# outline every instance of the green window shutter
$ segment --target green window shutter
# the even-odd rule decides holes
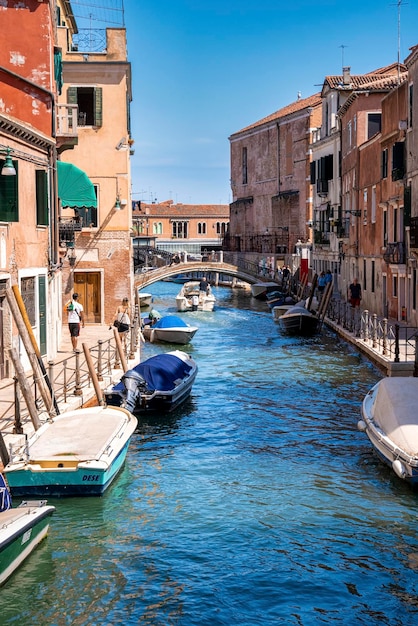
[[[18,162],[13,160],[13,164],[16,170],[16,176],[0,176],[0,221],[5,222],[18,222],[19,217],[18,210]],[[0,172],[4,164],[4,160],[0,160]]]
[[[95,104],[95,117],[94,124],[97,128],[102,126],[102,88],[97,86],[94,90]]]
[[[69,87],[67,90],[67,103],[70,104],[77,104],[77,88],[75,87]]]
[[[47,172],[43,170],[36,170],[36,217],[38,226],[47,226],[49,222],[48,217],[48,189]]]

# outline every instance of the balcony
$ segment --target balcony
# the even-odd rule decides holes
[[[61,217],[59,220],[59,238],[60,246],[69,248],[74,247],[75,241],[75,232],[81,232],[82,228],[82,220],[78,218],[65,218]]]
[[[382,257],[387,264],[405,264],[405,246],[404,242],[396,242],[394,243],[388,243]]]
[[[63,150],[71,148],[78,144],[78,105],[74,104],[56,104],[56,127],[57,149],[60,154]]]

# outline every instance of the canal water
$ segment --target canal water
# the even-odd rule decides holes
[[[1,591],[0,624],[39,625],[137,625],[226,626],[339,624],[398,625],[418,623],[418,571],[417,496],[375,457],[365,435],[356,430],[362,397],[382,375],[369,362],[327,329],[311,340],[283,336],[265,303],[254,300],[247,292],[216,288],[217,306],[213,313],[189,312],[180,315],[200,327],[191,345],[184,348],[195,357],[200,369],[189,402],[170,416],[143,419],[132,440],[123,472],[103,498],[50,500],[56,507],[48,538]],[[155,307],[163,313],[175,313],[174,298],[180,285],[164,282],[152,286]],[[143,358],[168,349],[159,344],[145,344]]]

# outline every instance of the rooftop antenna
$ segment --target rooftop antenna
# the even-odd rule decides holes
[[[342,45],[338,46],[342,49],[341,55],[342,53],[342,68],[344,68],[344,49],[349,46],[347,46],[342,44]]]
[[[400,43],[401,21],[401,6],[409,3],[406,3],[402,0],[397,0],[396,5],[392,4],[392,6],[397,6],[397,15],[398,13],[397,19],[398,41],[397,59],[398,71],[398,81],[399,83],[400,75]]]

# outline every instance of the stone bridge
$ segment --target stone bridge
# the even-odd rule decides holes
[[[259,282],[271,282],[272,278],[259,276],[256,271],[254,264],[243,264],[244,267],[224,262],[214,261],[189,261],[185,263],[180,263],[165,266],[139,274],[135,274],[134,281],[135,289],[142,289],[147,287],[152,284],[165,278],[179,274],[195,272],[208,272],[229,275],[245,282],[252,284]]]

